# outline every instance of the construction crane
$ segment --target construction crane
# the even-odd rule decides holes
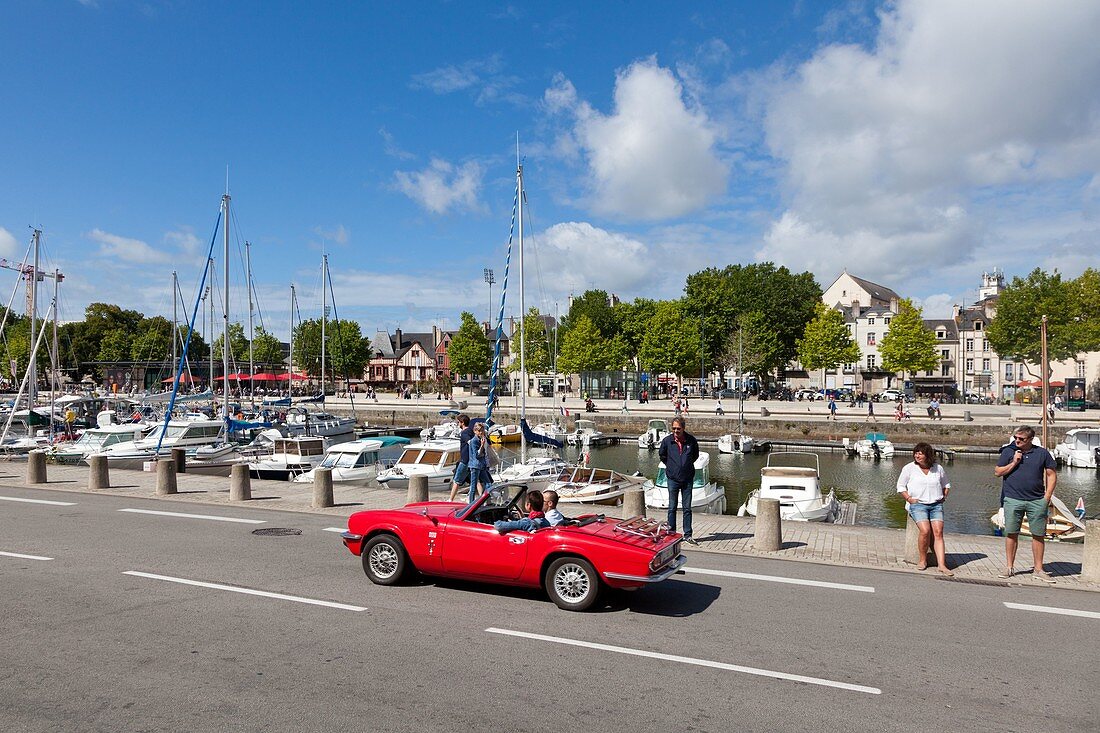
[[[35,269],[33,265],[25,265],[21,263],[14,263],[4,259],[0,259],[0,268],[6,269],[19,272],[21,276],[26,282],[26,314],[30,317],[34,310],[35,289],[32,282],[32,278],[34,277]],[[46,277],[55,278],[55,272],[45,271],[38,269],[36,281],[41,283]],[[62,282],[65,276],[61,272],[56,272],[56,278],[58,283]]]

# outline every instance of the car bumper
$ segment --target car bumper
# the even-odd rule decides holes
[[[662,582],[682,568],[687,562],[687,557],[681,554],[662,570],[660,572],[648,575],[634,575],[609,572],[605,573],[605,576],[608,580],[629,583],[653,583]]]
[[[363,539],[364,539],[363,535],[356,534],[346,531],[341,534],[341,538],[345,546],[352,552],[357,555],[360,555]]]

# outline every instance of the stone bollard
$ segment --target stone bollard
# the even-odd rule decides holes
[[[755,523],[754,546],[756,550],[772,552],[780,550],[782,546],[782,534],[780,508],[780,503],[778,499],[757,499],[757,512]]]
[[[103,455],[91,455],[88,460],[90,467],[89,481],[88,488],[92,490],[105,489],[110,488],[108,461],[107,457]]]
[[[964,422],[972,422],[973,418],[972,414],[970,410],[965,410],[963,414],[963,418]]]
[[[1081,576],[1082,581],[1095,584],[1100,584],[1100,520],[1091,519],[1085,521],[1085,535]]]
[[[234,463],[231,468],[230,501],[246,501],[251,500],[251,487],[249,469],[248,463]]]
[[[409,483],[407,493],[407,504],[420,502],[424,502],[428,500],[428,480],[427,476],[417,475],[409,478]]]
[[[173,495],[177,493],[176,465],[174,461],[163,458],[156,460],[157,484],[156,491],[157,495]]]
[[[27,476],[26,480],[28,484],[38,484],[47,482],[47,472],[44,452],[39,450],[35,450],[28,453]]]
[[[919,550],[919,529],[916,523],[907,513],[906,532],[905,537],[904,560],[907,564],[918,565],[921,560]],[[937,561],[928,562],[928,556],[925,559],[926,564],[935,565]],[[930,554],[933,550],[930,540],[928,551]]]
[[[643,489],[637,488],[626,489],[623,497],[622,512],[623,519],[639,516],[646,517],[645,493]]]
[[[331,468],[317,468],[314,470],[313,493],[312,504],[313,508],[326,508],[334,506],[333,486],[331,472]]]
[[[770,412],[767,407],[764,406],[760,406],[760,413],[761,417],[768,417],[770,416]]]
[[[177,474],[181,474],[186,472],[186,449],[182,448],[173,448],[171,451],[172,458],[175,464]]]

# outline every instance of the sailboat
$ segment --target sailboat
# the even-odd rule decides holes
[[[718,440],[718,448],[720,453],[735,454],[745,454],[753,452],[757,442],[750,436],[744,434],[744,377],[742,365],[742,345],[741,334],[739,331],[738,358],[739,387],[738,392],[738,432],[721,435]]]

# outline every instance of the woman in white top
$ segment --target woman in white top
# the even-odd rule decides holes
[[[919,529],[918,547],[920,560],[917,568],[923,570],[927,568],[927,556],[931,536],[939,572],[949,577],[955,574],[946,567],[943,533],[943,504],[950,492],[950,483],[942,466],[936,462],[934,449],[929,443],[922,442],[915,445],[913,450],[914,462],[905,465],[897,482],[897,491],[907,503],[908,513]]]

